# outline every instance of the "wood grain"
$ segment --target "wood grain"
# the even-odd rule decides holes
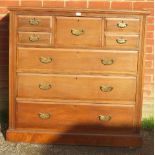
[[[100,76],[83,76],[69,75],[71,76],[65,75],[61,75],[39,74],[18,74],[18,90],[17,97],[21,97],[46,99],[54,98],[55,99],[77,99],[84,100],[88,99],[109,101],[110,100],[135,101],[136,89],[136,78],[130,77]],[[106,87],[112,87],[112,90],[108,92],[103,92],[100,88],[105,86]],[[44,87],[44,85],[50,85],[50,88],[46,90],[43,90],[39,88],[39,84],[40,85]]]
[[[116,18],[117,17],[113,18],[115,17],[111,18],[113,17],[109,18],[105,18],[105,31],[112,32],[123,33],[121,32],[128,33],[133,33],[131,32],[139,33],[140,29],[140,20],[141,19],[132,17],[128,18],[118,18],[120,17]],[[126,27],[122,28],[118,27],[119,22],[120,23],[122,23],[126,24]]]
[[[118,74],[123,74],[136,75],[137,73],[137,55],[138,55],[137,51],[114,51],[116,50],[109,51],[91,50],[93,51],[87,50],[81,50],[75,49],[77,50],[67,49],[52,49],[24,48],[18,48],[17,53],[18,53],[17,60],[18,61],[17,70],[19,72],[28,72],[49,73],[58,73],[87,74],[101,74],[105,73]]]
[[[15,108],[16,108],[15,104],[16,88],[16,39],[18,39],[14,36],[16,36],[16,25],[17,27],[16,18],[16,12],[14,11],[13,10],[10,16],[9,34],[10,35],[9,42],[9,129],[14,128],[15,124],[14,125],[15,121]]]
[[[143,76],[144,37],[145,31],[145,22],[148,11],[102,10],[78,9],[59,9],[55,8],[51,9],[43,8],[11,8],[10,19],[10,39],[9,62],[9,128],[6,136],[8,141],[39,143],[55,143],[96,145],[119,146],[140,146],[142,142],[140,135],[140,130],[142,102]],[[122,25],[127,24],[124,28],[119,28],[116,24]],[[36,23],[38,24],[30,24],[30,18]],[[119,43],[115,40],[119,39]],[[124,43],[123,39],[127,40]]]
[[[32,130],[8,130],[7,133],[7,140],[15,142],[26,142],[33,143],[52,144],[62,144],[81,145],[91,145],[102,146],[127,147],[140,147],[142,144],[142,137],[138,134],[117,135],[113,134],[70,134],[57,133],[41,131],[37,132],[38,131],[32,132]]]
[[[51,46],[51,41],[52,37],[51,33],[39,32],[18,32],[18,45],[21,46],[45,46],[43,47],[48,46],[46,47]]]
[[[67,8],[42,8],[44,7],[40,8],[36,7],[37,8],[27,7],[9,7],[11,8],[7,8],[11,11],[18,11],[18,13],[28,14],[33,12],[33,14],[35,10],[35,14],[38,14],[38,12],[42,12],[42,14],[51,12],[51,13],[55,14],[60,13],[64,13],[66,16],[66,13],[68,13],[67,15],[73,14],[73,12],[75,17],[75,12],[80,11],[82,13],[88,13],[83,15],[85,15],[92,14],[90,15],[94,16],[94,14],[99,14],[103,15],[112,14],[117,15],[115,14],[128,15],[146,15],[150,14],[150,11],[148,10],[131,10],[133,11],[129,10],[115,10],[111,9],[111,10],[106,9],[108,10],[98,9],[83,9]]]
[[[92,48],[90,47],[96,48],[94,47],[98,48],[101,47],[101,31],[102,25],[101,27],[102,19],[100,18],[91,18],[67,17],[56,17],[56,35],[55,46],[58,47],[58,46],[63,47],[77,47]],[[72,30],[76,30],[77,31],[82,30],[83,32],[78,36],[73,34],[72,31]]]
[[[16,128],[39,129],[49,129],[50,132],[58,132],[67,133],[71,131],[71,129],[73,133],[94,133],[98,134],[105,133],[115,133],[119,134],[130,133],[134,132],[134,127],[133,129],[134,123],[134,106],[124,106],[96,105],[80,105],[57,104],[51,103],[53,104],[42,104],[41,102],[36,104],[24,102],[22,103],[18,103],[17,105],[16,120]],[[109,116],[111,117],[111,119],[106,121],[102,121],[98,119],[100,115]],[[50,115],[50,118],[46,119],[43,119],[39,117],[40,112],[41,113]]]
[[[144,17],[146,16],[142,17],[141,23],[140,27],[141,25],[141,34],[140,41],[141,39],[140,48],[140,52],[138,58],[139,59],[138,63],[138,67],[137,70],[138,68],[137,81],[137,88],[136,99],[136,103],[135,107],[136,109],[135,122],[136,126],[135,127],[138,133],[139,131],[140,133],[141,125],[142,109],[143,100],[143,96],[144,80],[144,51],[145,33],[146,17]]]
[[[118,34],[106,33],[105,36],[105,48],[110,49],[118,49],[137,50],[139,49],[139,35],[130,35]],[[119,40],[125,40],[125,43],[118,43]]]
[[[18,31],[41,31],[50,32],[52,27],[51,26],[51,17],[49,16],[33,16],[19,15],[17,19],[18,25],[17,23],[17,27]]]

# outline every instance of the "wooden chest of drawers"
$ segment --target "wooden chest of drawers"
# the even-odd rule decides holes
[[[140,129],[142,102],[143,66],[144,40],[145,19],[148,12],[144,11],[83,10],[61,9],[46,9],[12,8],[10,15],[10,73],[10,96],[9,119],[9,128],[7,132],[7,140],[19,142],[18,141],[37,143],[55,143],[74,144],[97,145],[120,146],[140,146],[142,142],[140,134]]]

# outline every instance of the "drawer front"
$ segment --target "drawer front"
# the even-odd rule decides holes
[[[57,17],[56,20],[56,46],[65,47],[85,47],[92,48],[92,47],[96,48],[101,47],[101,43],[102,27],[102,20],[101,18],[97,18],[71,17]]]
[[[65,75],[59,75],[37,74],[19,74],[18,77],[18,88],[17,93],[18,91],[17,97],[23,98],[46,99],[66,99],[87,100],[91,100],[116,101],[135,101],[136,85],[136,78],[134,77],[127,77],[97,76],[98,77],[92,76],[87,76]]]
[[[130,35],[132,36],[126,35],[122,35],[124,36],[118,35],[105,35],[105,48],[116,49],[138,49],[139,47],[139,36],[137,35]]]
[[[48,50],[42,49],[35,49],[19,48],[18,51],[18,65],[17,67],[18,71],[44,72],[63,73],[121,73],[136,74],[137,70],[137,53],[136,51],[130,52],[126,51],[120,52],[122,51],[99,51],[95,50],[91,51],[87,50],[73,50],[65,49],[67,50],[49,49]]]
[[[21,128],[44,129],[48,129],[51,131],[55,132],[72,133],[76,132],[77,133],[95,133],[100,134],[98,133],[113,132],[119,132],[122,134],[124,130],[124,132],[132,132],[133,130],[132,131],[134,124],[134,107],[130,106],[122,106],[94,105],[96,106],[90,105],[74,105],[60,104],[62,103],[57,104],[51,103],[53,104],[41,103],[26,103],[22,102],[24,103],[18,103],[17,105],[16,116],[16,128]]]
[[[140,19],[136,18],[138,19],[134,18],[105,18],[105,31],[114,32],[137,32],[137,34],[140,30]]]
[[[50,18],[52,17],[46,16],[24,16],[20,15],[19,17],[18,15],[18,24],[17,26],[19,31],[49,31],[51,30],[51,26],[52,24]]]
[[[19,32],[18,35],[18,44],[22,46],[22,45],[35,46],[51,46],[51,35],[50,33],[46,33],[36,32],[37,33],[33,32]]]

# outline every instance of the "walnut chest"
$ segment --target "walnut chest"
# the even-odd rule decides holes
[[[34,9],[28,8],[11,8],[10,17],[10,33],[9,72],[10,78],[9,83],[10,93],[9,97],[10,101],[9,106],[9,128],[6,136],[7,140],[18,142],[46,143],[57,144],[57,143],[68,144],[100,145],[113,146],[140,146],[142,142],[140,134],[140,129],[142,102],[143,68],[144,39],[145,19],[148,12],[144,11],[87,10],[61,9],[53,8],[55,9],[38,8]]]

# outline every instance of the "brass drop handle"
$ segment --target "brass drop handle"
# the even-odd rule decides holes
[[[116,42],[119,44],[124,44],[128,41],[127,40],[123,38],[120,38],[116,39]]]
[[[110,121],[112,117],[109,115],[99,115],[98,118],[100,121]]]
[[[50,57],[40,57],[39,59],[41,63],[47,64],[52,62],[52,58]]]
[[[102,85],[101,87],[100,85],[100,90],[103,92],[110,92],[114,89],[112,88],[114,87],[106,85]]]
[[[114,62],[114,60],[112,59],[101,59],[101,63],[104,65],[112,65]]]
[[[75,28],[71,29],[71,33],[72,35],[79,36],[84,33],[84,30],[82,29],[73,29]]]
[[[39,39],[40,39],[38,35],[34,34],[32,35],[30,35],[29,38],[30,41],[33,42],[39,41]]]
[[[44,119],[50,119],[51,115],[50,113],[40,113],[38,114],[39,118]]]
[[[31,18],[30,20],[29,18],[29,24],[32,25],[39,25],[39,20],[35,18]]]
[[[122,21],[118,23],[117,22],[117,27],[120,28],[124,28],[128,26],[128,24],[123,21]]]
[[[43,90],[48,90],[52,88],[50,87],[52,87],[50,83],[43,82],[45,83],[40,83],[39,86],[40,89]]]

